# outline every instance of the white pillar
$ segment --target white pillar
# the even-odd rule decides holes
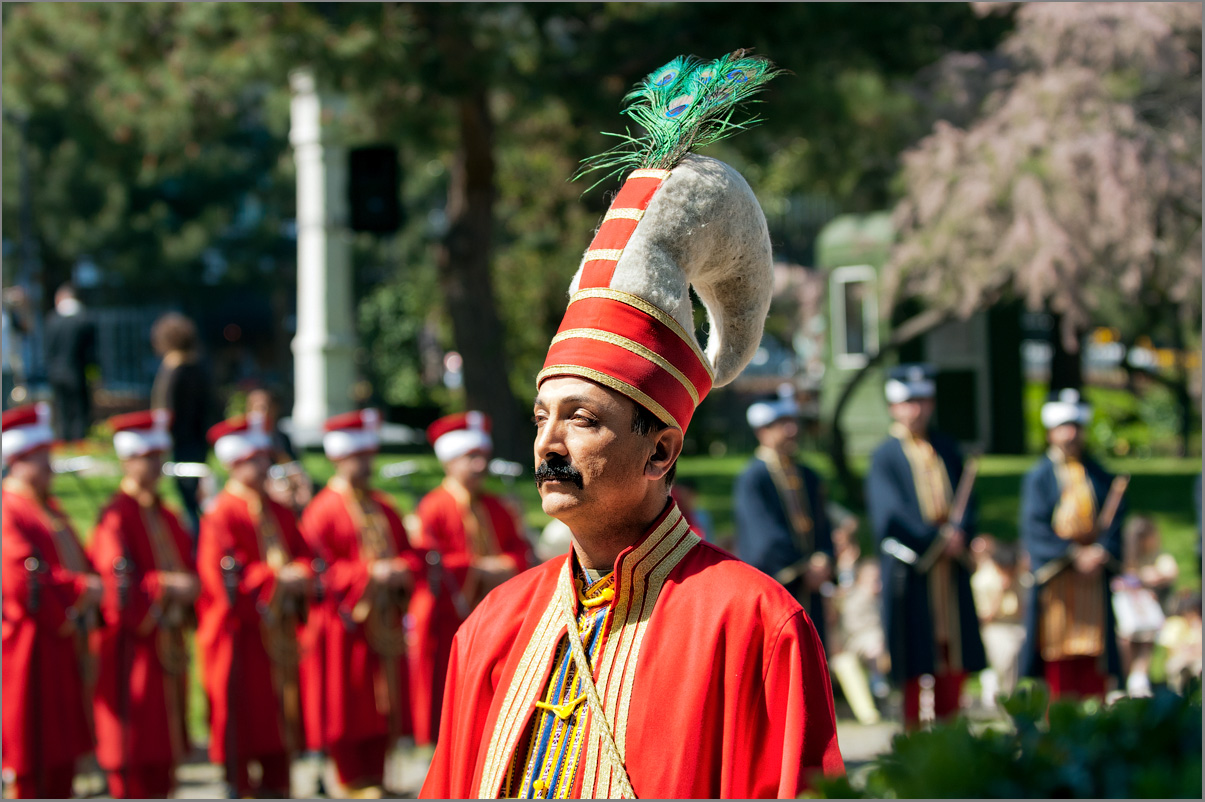
[[[295,397],[292,418],[292,437],[300,446],[320,443],[322,424],[328,416],[355,408],[352,391],[355,380],[354,351],[356,346],[352,290],[351,241],[347,226],[347,158],[338,123],[344,106],[341,98],[318,94],[313,73],[303,68],[289,74],[292,93],[290,140],[294,150],[297,186],[297,330],[293,340]]]

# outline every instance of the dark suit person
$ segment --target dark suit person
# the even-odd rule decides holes
[[[54,422],[59,439],[70,442],[84,439],[90,425],[91,399],[86,374],[87,367],[96,362],[96,329],[69,283],[58,289],[55,296],[55,310],[48,316],[45,327],[46,368],[54,403]]]

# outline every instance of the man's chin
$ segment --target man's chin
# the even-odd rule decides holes
[[[581,490],[571,483],[567,482],[553,482],[549,481],[539,486],[538,490],[541,497],[543,511],[548,515],[556,517],[561,513],[569,511],[582,505]]]

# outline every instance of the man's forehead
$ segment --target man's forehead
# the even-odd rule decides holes
[[[602,406],[626,406],[635,404],[629,398],[618,392],[593,381],[576,377],[559,377],[546,380],[542,383],[532,405],[538,408],[546,408],[554,405],[581,404],[597,407]]]

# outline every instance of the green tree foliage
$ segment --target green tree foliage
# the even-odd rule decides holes
[[[611,146],[603,131],[620,130],[620,98],[642,76],[682,52],[708,57],[750,46],[792,72],[766,93],[765,126],[711,150],[745,172],[773,220],[801,192],[827,196],[846,209],[878,208],[886,201],[898,151],[923,133],[906,80],[948,51],[990,48],[1009,27],[1008,19],[978,19],[965,4],[891,4],[149,4],[8,4],[4,5],[4,84],[6,108],[29,113],[39,241],[55,281],[85,255],[142,297],[173,298],[223,262],[225,287],[255,282],[289,291],[295,243],[286,235],[295,193],[288,140],[288,70],[309,64],[327,87],[348,97],[352,145],[389,141],[400,146],[407,228],[394,238],[358,237],[356,254],[364,340],[363,368],[384,403],[451,402],[420,354],[424,342],[461,350],[471,371],[488,362],[523,400],[564,307],[566,287],[614,186],[583,194],[586,185],[567,182],[581,159]],[[468,309],[496,309],[497,325],[484,321],[485,345],[457,313],[457,292],[469,299]],[[459,221],[472,220],[486,273],[466,271]],[[465,167],[487,183],[466,195],[473,214],[461,220],[453,209]],[[6,230],[14,233],[19,200],[13,170],[6,171],[3,213]],[[12,164],[14,131],[5,127],[5,160]],[[483,392],[469,377],[470,403]]]

